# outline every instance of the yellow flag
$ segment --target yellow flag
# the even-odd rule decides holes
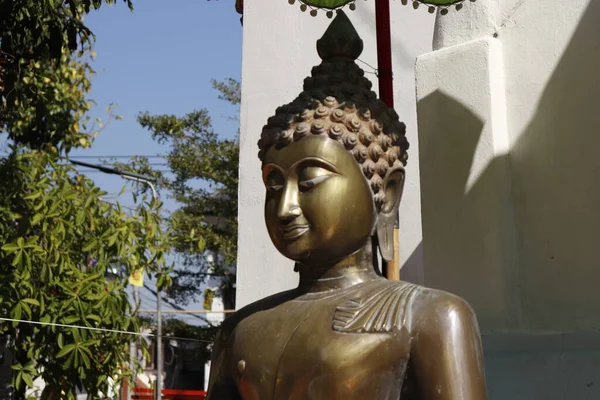
[[[129,278],[129,282],[130,284],[136,286],[141,287],[143,286],[144,278],[144,271],[143,269],[139,269],[134,271],[133,272]]]

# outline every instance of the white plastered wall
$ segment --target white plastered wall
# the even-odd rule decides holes
[[[237,277],[237,308],[274,293],[296,287],[297,277],[293,270],[293,263],[277,253],[268,236],[263,219],[264,189],[261,178],[257,144],[262,127],[278,106],[291,102],[301,91],[304,78],[310,75],[311,68],[321,62],[316,51],[316,42],[322,35],[331,21],[322,13],[316,17],[301,12],[298,5],[290,6],[286,0],[256,0],[246,2],[244,13],[240,155],[239,229]],[[395,108],[407,126],[408,136],[411,145],[406,187],[401,207],[401,261],[403,278],[418,281],[422,280],[422,266],[420,202],[414,73],[414,62],[418,55],[431,51],[434,17],[423,8],[416,10],[391,1],[393,58],[395,94]],[[356,10],[346,12],[364,42],[364,50],[360,58],[365,64],[358,63],[368,72],[374,72],[368,65],[377,67],[374,2],[357,2]],[[377,90],[377,83],[375,74],[367,74]]]
[[[600,399],[600,350],[600,297],[597,289],[600,277],[596,238],[600,228],[600,157],[596,156],[600,141],[600,115],[598,108],[600,57],[600,2],[596,0],[483,0],[465,4],[463,10],[437,17],[433,52],[418,58],[417,74],[424,251],[424,284],[447,290],[465,297],[475,307],[483,332],[490,399]]]
[[[596,330],[600,327],[598,285],[600,278],[596,239],[600,226],[600,186],[598,176],[600,161],[596,150],[600,141],[600,115],[597,111],[600,62],[600,2],[587,0],[532,0],[510,1],[489,0],[466,5],[463,10],[439,17],[436,24],[435,51],[420,57],[417,63],[417,83],[420,132],[423,223],[425,250],[425,283],[463,295],[476,307],[485,331],[555,332]]]

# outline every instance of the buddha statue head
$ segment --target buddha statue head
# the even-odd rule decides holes
[[[371,89],[372,85],[356,62],[363,49],[363,43],[345,13],[340,11],[316,46],[322,60],[321,64],[313,68],[311,76],[305,79],[302,93],[292,102],[279,108],[264,127],[258,144],[264,182],[266,187],[265,218],[269,234],[276,247],[284,256],[303,264],[324,264],[339,261],[365,247],[371,237],[378,245],[382,258],[388,262],[393,256],[393,230],[404,183],[408,144],[405,135],[405,125],[399,121],[397,113],[380,101]]]

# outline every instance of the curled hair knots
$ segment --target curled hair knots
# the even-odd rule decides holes
[[[282,132],[281,131],[280,141],[284,143],[284,144],[288,144],[292,142],[294,138],[295,129],[288,129]]]
[[[369,121],[371,118],[371,113],[369,109],[364,107],[361,107],[359,110],[359,114],[360,118],[364,121]]]
[[[331,96],[328,96],[324,99],[323,104],[327,107],[332,108],[338,106],[339,104],[335,97]]]
[[[286,114],[279,114],[274,116],[273,116],[268,119],[267,123],[269,127],[276,127],[280,128],[282,127],[286,127],[288,121],[289,121],[290,117]]]
[[[360,164],[361,164],[368,159],[368,151],[366,147],[362,145],[358,144],[352,151],[356,161]]]
[[[383,181],[382,177],[378,174],[374,174],[370,179],[370,184],[372,189],[374,193],[378,193],[382,190],[383,186]]]
[[[332,139],[336,140],[340,140],[345,131],[343,125],[338,124],[334,124],[330,127],[329,131],[329,135]]]
[[[308,122],[303,122],[301,123],[300,123],[295,126],[294,139],[298,140],[308,135],[310,131],[310,126]]]
[[[359,138],[361,142],[363,145],[368,147],[374,139],[373,135],[368,130],[364,130],[364,129],[359,132]]]
[[[387,136],[383,135],[380,135],[378,138],[378,143],[382,149],[383,153],[385,153],[389,147],[388,144],[387,140]]]
[[[400,151],[398,147],[390,147],[385,154],[385,156],[389,165],[394,166],[396,161],[398,160],[398,156]]]
[[[375,163],[371,160],[368,159],[362,163],[362,167],[363,173],[367,179],[372,179],[370,178],[374,175],[376,168]]]
[[[351,114],[347,116],[345,123],[348,130],[352,132],[358,132],[361,126],[361,122],[360,119],[353,114]]]
[[[369,123],[369,128],[371,132],[375,135],[380,135],[383,129],[382,125],[378,121],[373,119]]]
[[[376,162],[378,161],[380,157],[383,153],[383,151],[380,145],[379,144],[374,142],[369,147],[369,155],[370,159]]]
[[[308,121],[312,119],[313,117],[313,111],[309,109],[304,109],[300,115],[301,120],[306,121]]]
[[[320,135],[323,134],[326,130],[326,122],[320,119],[318,119],[313,122],[311,132],[316,135]]]
[[[376,172],[379,176],[383,177],[386,176],[388,170],[390,165],[389,164],[385,158],[380,158],[376,163]]]
[[[334,122],[343,122],[343,120],[346,114],[343,109],[338,108],[333,111],[331,115],[331,120]]]
[[[351,98],[357,93],[358,89],[353,85],[345,85],[343,88],[345,94],[346,94]]]
[[[330,111],[330,110],[328,107],[324,106],[320,106],[315,110],[314,114],[315,118],[325,118],[329,115]]]
[[[399,117],[399,116],[396,111],[392,108],[387,108],[387,114],[392,121],[398,121]]]
[[[350,101],[346,101],[344,104],[344,110],[349,113],[352,113],[356,111],[356,106],[354,102]]]
[[[352,150],[358,143],[358,138],[356,134],[349,132],[347,132],[343,134],[342,139],[345,146],[348,150]]]
[[[312,97],[310,93],[306,89],[302,92],[300,94],[297,99],[305,103],[306,102],[312,100]]]

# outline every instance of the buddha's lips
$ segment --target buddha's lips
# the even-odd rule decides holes
[[[309,230],[309,225],[305,224],[295,224],[293,225],[288,225],[279,229],[281,234],[282,234],[283,238],[288,239],[294,239],[299,237],[305,233]]]

